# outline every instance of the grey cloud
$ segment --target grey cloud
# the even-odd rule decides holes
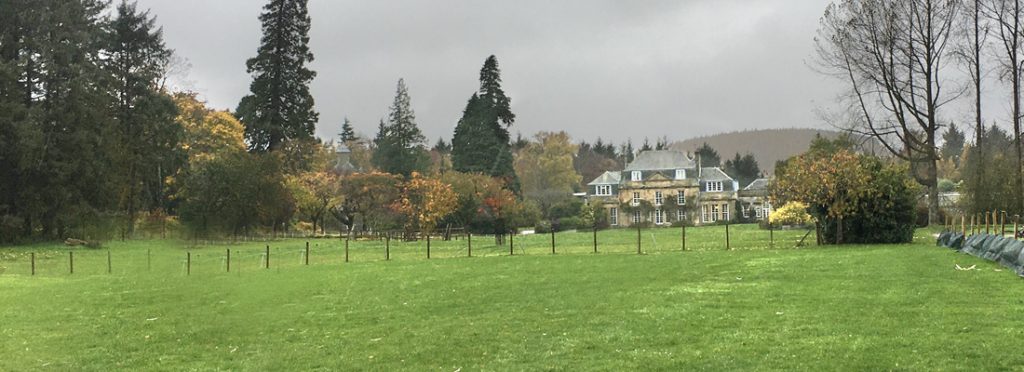
[[[317,59],[312,66],[319,74],[312,88],[321,117],[317,135],[333,139],[346,115],[363,134],[371,135],[392,99],[397,78],[406,78],[419,124],[431,142],[442,136],[448,138],[469,96],[477,87],[477,73],[485,57],[496,53],[502,66],[504,83],[519,119],[513,129],[527,135],[542,130],[565,129],[578,138],[642,139],[664,135],[677,139],[738,129],[819,125],[814,113],[817,103],[833,100],[839,84],[817,74],[803,64],[813,54],[812,40],[827,0],[706,1],[469,1],[343,1],[311,0],[311,47]],[[260,35],[257,17],[264,2],[251,0],[186,1],[140,0],[140,7],[150,8],[164,28],[167,44],[191,62],[193,86],[218,108],[233,108],[247,91],[250,80],[243,63],[254,54]]]

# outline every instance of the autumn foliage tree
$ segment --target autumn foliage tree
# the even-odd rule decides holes
[[[846,150],[842,150],[827,157],[797,156],[786,164],[785,177],[778,180],[776,192],[781,199],[804,202],[817,207],[825,212],[820,216],[837,224],[836,244],[843,244],[843,219],[856,212],[856,205],[860,199],[872,197],[875,192],[868,187],[870,176],[862,166],[860,157]]]
[[[395,209],[405,217],[405,226],[407,235],[416,230],[428,234],[434,231],[440,221],[456,209],[458,200],[450,185],[436,178],[426,178],[414,172],[409,180],[403,184],[401,197],[395,205]]]
[[[387,229],[398,225],[395,211],[391,207],[401,198],[401,177],[385,173],[374,172],[372,173],[359,173],[350,175],[341,179],[339,192],[343,200],[336,210],[331,212],[336,216],[351,216],[351,221],[338,220],[349,226],[350,232],[355,228],[357,218],[361,221],[364,230],[373,229]]]
[[[777,179],[771,190],[778,206],[790,202],[801,202],[809,205],[809,211],[819,223],[819,236],[823,236],[823,240],[837,244],[852,243],[887,243],[910,242],[914,226],[914,196],[917,190],[903,167],[884,163],[878,158],[857,154],[844,148],[834,152],[826,153],[812,151],[790,159],[777,171]]]
[[[337,204],[340,198],[338,176],[328,172],[307,172],[287,177],[288,187],[296,203],[296,207],[301,215],[312,223],[312,229],[315,234],[318,226],[321,232],[325,232],[325,221],[331,207]]]

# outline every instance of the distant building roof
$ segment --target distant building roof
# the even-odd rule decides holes
[[[598,185],[619,184],[621,180],[621,172],[614,172],[610,171],[604,173],[600,176],[588,184],[589,186]]]
[[[651,151],[640,152],[634,160],[626,166],[625,171],[637,171],[666,170],[696,168],[696,162],[684,153],[672,150],[653,150]]]
[[[767,190],[769,180],[766,178],[760,178],[755,180],[750,184],[742,190],[749,191],[760,191]]]
[[[705,167],[701,169],[700,181],[730,181],[734,180],[718,167]]]

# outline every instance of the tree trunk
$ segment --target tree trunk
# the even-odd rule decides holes
[[[937,184],[937,164],[935,160],[931,160],[928,164],[928,180],[927,189],[929,197],[928,200],[928,224],[932,225],[940,223],[939,210],[940,212],[939,203],[939,194]]]
[[[843,219],[840,215],[840,217],[837,217],[836,222],[836,245],[841,245],[843,241],[843,229],[844,231],[843,223]]]

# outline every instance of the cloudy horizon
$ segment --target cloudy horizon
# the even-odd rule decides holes
[[[526,2],[505,3],[456,0],[445,2],[363,2],[314,0],[309,3],[312,22],[310,47],[316,58],[310,67],[319,74],[311,86],[320,118],[316,134],[325,139],[335,138],[346,116],[363,135],[372,136],[391,103],[398,78],[406,79],[419,125],[431,144],[440,137],[449,139],[469,96],[477,89],[478,72],[486,56],[497,55],[506,89],[518,118],[511,131],[528,136],[542,130],[566,130],[576,139],[606,138],[618,142],[630,137],[636,142],[666,136],[674,140],[738,130],[791,127],[826,128],[814,111],[834,100],[841,84],[813,71],[806,62],[813,58],[813,40],[819,19],[829,1],[657,1],[638,4],[612,1]],[[257,18],[265,2],[244,0],[200,1],[139,0],[140,9],[149,9],[163,28],[166,44],[192,65],[180,86],[200,93],[213,107],[232,110],[247,92],[251,78],[245,71],[245,61],[255,55],[261,33]]]

